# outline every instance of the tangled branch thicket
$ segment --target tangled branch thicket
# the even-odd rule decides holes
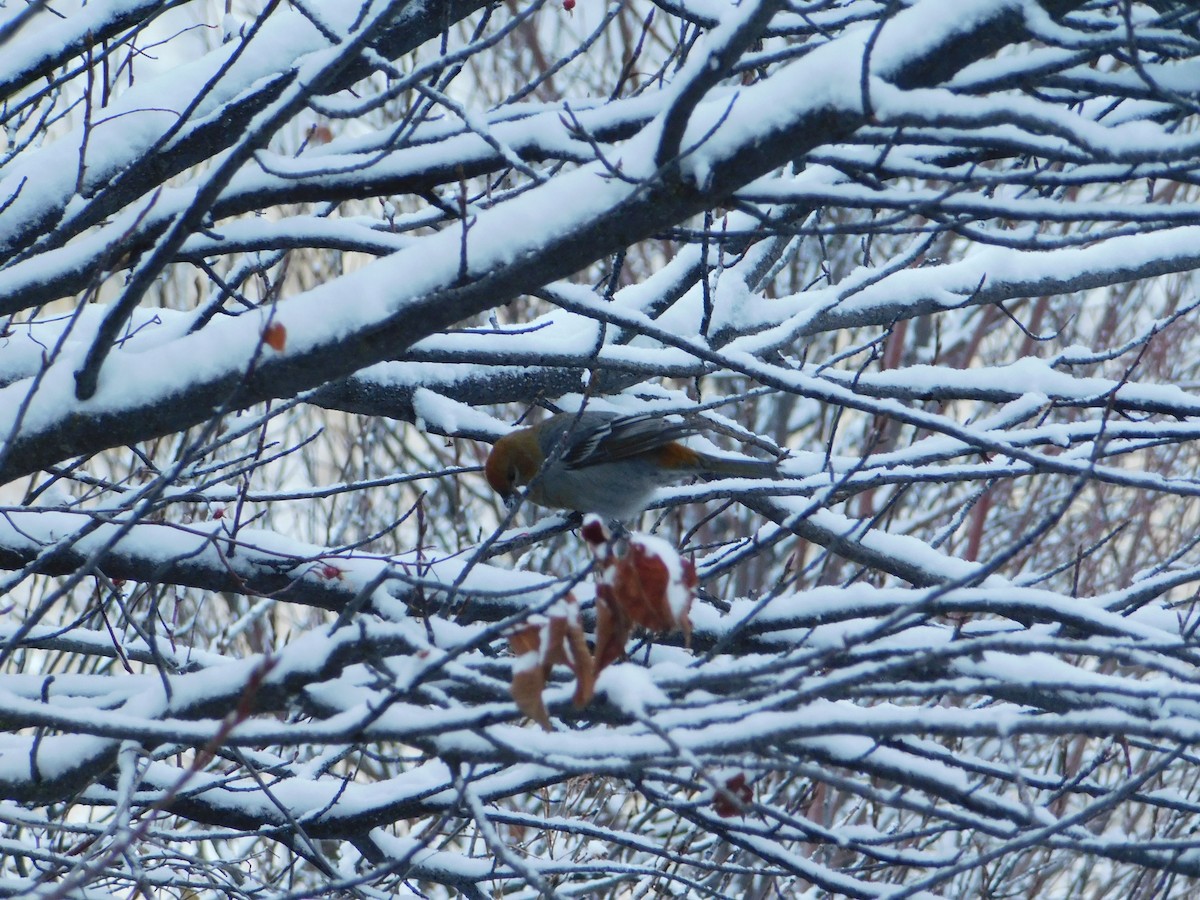
[[[1174,0],[916,0],[508,2],[378,0],[233,3],[9,4],[0,27],[0,896],[445,897],[1192,897],[1200,871],[1198,528],[1200,405],[1197,336],[1200,11]],[[711,481],[666,489],[637,527],[666,537],[697,569],[689,636],[636,631],[579,708],[566,665],[538,681],[549,731],[519,712],[509,640],[563,607],[579,611],[575,641],[597,637],[593,556],[568,515],[500,505],[478,471],[490,443],[518,419],[581,406],[706,418],[705,442],[780,461],[781,479]]]

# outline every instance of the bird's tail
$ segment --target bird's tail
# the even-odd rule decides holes
[[[781,474],[776,461],[745,458],[721,457],[697,452],[702,469],[702,475],[748,478],[780,478]]]

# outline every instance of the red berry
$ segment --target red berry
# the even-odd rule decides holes
[[[574,9],[576,4],[576,0],[562,0],[562,8],[569,12]]]
[[[326,563],[319,566],[318,573],[319,577],[328,580],[341,580],[343,573],[343,569],[331,564]]]
[[[609,540],[609,535],[602,521],[599,517],[593,515],[586,518],[580,533],[585,540],[594,547],[598,547]],[[564,0],[564,2],[573,2],[573,0]]]

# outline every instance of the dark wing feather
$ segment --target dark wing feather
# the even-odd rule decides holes
[[[595,413],[582,416],[570,451],[563,458],[563,463],[571,468],[579,468],[638,456],[655,450],[668,443],[702,431],[698,424],[688,421],[668,421],[659,413],[645,413],[622,416]]]

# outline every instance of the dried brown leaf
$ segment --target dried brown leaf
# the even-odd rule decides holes
[[[285,326],[278,322],[272,322],[264,328],[262,335],[264,342],[273,349],[278,352],[282,352],[286,346],[287,334],[287,330]]]
[[[668,632],[678,628],[684,630],[685,638],[690,636],[690,608],[698,581],[693,566],[665,542],[640,534],[631,539],[627,551],[618,558],[610,576],[613,601],[634,623],[655,632]]]
[[[543,628],[540,624],[529,624],[510,634],[508,638],[510,647],[514,655],[511,694],[521,712],[538,722],[548,732],[551,726],[542,695],[545,685],[548,667],[544,665],[541,645]]]

